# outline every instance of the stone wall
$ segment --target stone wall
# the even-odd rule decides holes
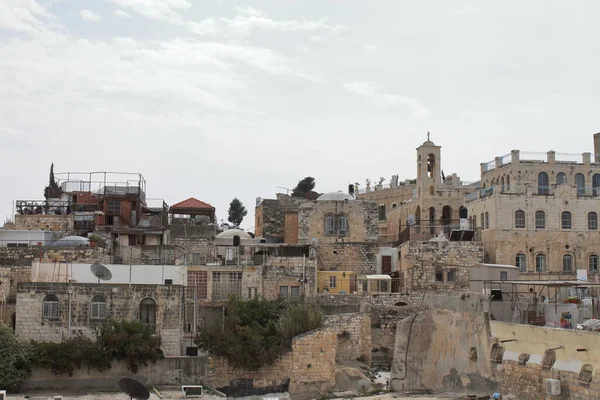
[[[173,285],[82,284],[72,283],[39,283],[22,283],[18,285],[16,317],[16,333],[23,338],[39,341],[59,342],[71,335],[80,333],[90,337],[95,337],[95,330],[108,318],[130,320],[140,320],[140,304],[143,299],[152,299],[156,304],[155,323],[148,327],[154,330],[161,336],[163,353],[171,356],[180,355],[182,330],[182,286]],[[43,318],[43,302],[47,295],[55,295],[58,299],[58,317]],[[106,302],[107,314],[105,318],[93,318],[91,314],[91,299],[99,294]]]
[[[264,238],[267,242],[280,243],[284,242],[286,226],[286,214],[297,212],[299,203],[307,200],[299,198],[294,198],[284,194],[278,194],[276,199],[264,199],[260,205],[255,209],[255,236]],[[295,221],[290,220],[291,223]]]
[[[427,309],[398,323],[391,377],[391,386],[394,391],[402,391],[417,390],[422,391],[471,392],[493,392],[497,386],[494,368],[490,360],[491,336],[488,317],[484,310],[484,297],[475,294],[457,295],[430,293],[424,298]]]
[[[483,253],[483,244],[479,242],[428,242],[410,241],[403,244],[400,248],[400,264],[398,270],[404,273],[405,287],[407,291],[416,290],[426,290],[432,288],[439,290],[453,291],[460,290],[468,291],[470,286],[470,269],[482,261]],[[436,278],[436,272],[442,277],[442,281]],[[453,280],[449,277],[453,275]]]
[[[316,247],[316,251],[319,270],[332,271],[352,271],[359,275],[366,274],[373,274],[377,272],[377,257],[379,249],[377,243],[373,242],[347,243],[340,242],[336,243],[321,243]]]
[[[424,307],[414,306],[370,306],[367,308],[371,321],[372,362],[373,369],[389,371],[391,368],[393,359],[397,327],[398,323],[407,318],[424,309]]]
[[[292,342],[292,351],[284,355],[281,360],[270,366],[264,367],[257,371],[247,371],[231,368],[223,358],[211,358],[208,379],[208,383],[213,387],[229,396],[246,396],[288,391],[292,396],[303,394],[317,395],[327,392],[335,383],[336,334],[328,329],[321,329],[295,337]]]
[[[208,356],[199,356],[197,357],[168,357],[155,363],[151,363],[147,366],[140,366],[138,373],[134,374],[128,370],[125,364],[120,362],[113,362],[111,368],[100,373],[94,369],[83,368],[74,371],[73,376],[63,375],[54,375],[50,370],[37,368],[33,369],[31,375],[22,385],[22,390],[57,390],[66,389],[70,390],[89,389],[121,391],[118,384],[120,378],[130,377],[144,383],[148,386],[178,386],[184,384],[195,385],[204,383],[208,375]]]
[[[28,215],[22,214],[16,214],[14,222],[16,230],[41,230],[59,232],[72,232],[74,228],[74,215],[72,214],[67,215],[41,214]]]
[[[521,398],[533,398],[538,395],[540,399],[593,399],[600,398],[600,376],[598,368],[600,368],[600,350],[597,345],[600,334],[596,332],[581,331],[541,327],[492,321],[491,326],[492,333],[502,348],[501,363],[497,365],[502,371],[501,391],[503,395],[511,395]],[[548,378],[560,380],[561,384],[561,397],[555,397],[546,396],[545,382]],[[592,371],[591,382],[580,382],[579,375],[584,367],[589,367]],[[547,367],[543,367],[544,356],[549,349],[554,349],[555,361]],[[519,361],[524,355],[528,356],[525,363]]]
[[[316,292],[317,278],[316,273],[317,269],[316,264],[316,260],[308,257],[269,257],[262,267],[262,282],[260,282],[262,295],[265,299],[272,300],[279,298],[281,286],[288,286],[288,293],[291,293],[291,287],[297,287],[301,295],[306,296]],[[302,282],[304,277],[305,283]]]
[[[302,203],[298,209],[298,224],[299,230],[298,237],[299,243],[306,244],[310,244],[314,237],[321,243],[352,242],[376,242],[378,238],[377,211],[377,203],[363,200],[346,200],[342,201],[328,200],[322,201],[314,201]],[[347,219],[347,232],[344,236],[339,234],[337,227],[334,235],[329,235],[325,230],[325,220],[327,215],[333,215],[336,219],[340,216],[345,216]]]
[[[326,320],[325,327],[334,332],[337,336],[337,343],[336,358],[338,361],[345,360],[360,360],[369,366],[371,363],[372,347],[371,342],[371,320],[368,314],[360,313],[352,313],[350,314],[341,314],[328,316]]]
[[[13,326],[13,315],[16,311],[16,304],[17,284],[23,282],[30,282],[31,278],[31,267],[23,266],[15,266],[11,267],[0,267],[0,321],[10,326]]]
[[[91,264],[95,262],[106,263],[110,263],[111,257],[106,249],[101,247],[73,247],[67,248],[45,247],[22,247],[18,248],[12,247],[0,247],[0,266],[31,266],[32,261],[40,261],[46,263],[62,262],[87,263]]]

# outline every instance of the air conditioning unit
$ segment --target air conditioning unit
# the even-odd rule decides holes
[[[194,397],[200,398],[202,395],[202,386],[198,385],[182,385],[181,388],[184,398],[196,398]]]
[[[0,400],[7,400],[7,394],[6,390],[0,390]]]
[[[545,382],[546,393],[549,395],[554,396],[559,396],[561,393],[561,383],[559,380],[553,379],[546,379]]]

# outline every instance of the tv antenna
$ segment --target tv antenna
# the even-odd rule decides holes
[[[98,281],[100,284],[100,280],[107,281],[111,280],[112,278],[112,274],[108,268],[103,265],[98,263],[95,263],[91,265],[90,269],[93,275],[97,277]]]
[[[130,378],[121,378],[119,381],[119,386],[123,392],[130,396],[130,400],[145,400],[149,399],[150,395],[148,390],[145,385],[138,381],[134,379]]]

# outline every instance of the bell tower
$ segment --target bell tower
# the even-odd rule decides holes
[[[430,134],[428,131],[427,135],[427,139],[421,146],[417,148],[417,196],[419,197],[434,196],[437,187],[441,186],[441,146],[436,146],[430,139]]]

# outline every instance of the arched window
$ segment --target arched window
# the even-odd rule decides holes
[[[472,220],[472,228],[473,230],[477,229],[477,222],[476,215],[473,215]]]
[[[599,256],[595,254],[591,254],[593,255],[590,255],[588,260],[589,262],[589,271],[593,273],[598,273],[599,267]]]
[[[433,196],[435,193],[435,189],[433,185],[429,187],[429,195]]]
[[[506,177],[506,191],[510,191],[510,177],[508,174]]]
[[[43,318],[50,319],[59,319],[59,302],[57,296],[51,294],[44,297],[43,303]]]
[[[105,319],[107,316],[107,305],[106,298],[101,295],[97,295],[92,298],[91,303],[91,319]]]
[[[141,301],[140,306],[140,322],[145,325],[147,329],[154,333],[156,328],[156,302],[151,298],[146,298]]]
[[[480,217],[481,229],[485,229],[485,222],[484,213],[481,213]]]
[[[485,229],[489,229],[490,224],[489,223],[489,214],[487,211],[485,214]]]
[[[522,210],[516,210],[514,216],[514,222],[515,228],[525,228],[525,212]]]
[[[520,272],[526,272],[527,270],[527,261],[526,256],[524,253],[520,253],[516,255],[515,265],[518,267]]]
[[[549,181],[548,174],[545,172],[540,172],[538,175],[538,194],[549,194],[550,189],[549,185]]]
[[[378,210],[378,218],[380,221],[384,221],[386,218],[386,206],[384,205],[379,205]]]
[[[588,229],[591,230],[597,230],[598,228],[598,214],[595,212],[589,212],[588,215]]]
[[[556,176],[556,184],[558,185],[565,184],[567,181],[567,177],[565,173],[563,172],[559,172]]]
[[[540,210],[535,212],[535,228],[538,229],[545,229],[545,212]]]
[[[538,254],[537,254],[535,259],[536,265],[536,272],[544,272],[546,269],[546,257],[544,254],[540,253]]]
[[[563,211],[561,215],[561,225],[562,229],[571,229],[572,227],[572,216],[570,212],[566,211]]]
[[[435,159],[435,155],[431,153],[430,153],[427,158],[427,176],[430,178],[432,178],[434,173],[436,160]]]
[[[325,217],[325,235],[327,236],[331,236],[335,235],[335,219],[334,215],[328,213]]]
[[[572,272],[574,269],[574,260],[572,255],[570,254],[565,254],[562,259],[563,265],[563,272]]]
[[[600,174],[594,174],[592,178],[592,183],[594,197],[600,195]]]
[[[578,173],[575,175],[575,179],[577,190],[577,194],[585,194],[585,177],[582,173]]]
[[[348,233],[348,221],[346,216],[341,214],[338,218],[338,234],[341,236],[346,236]]]
[[[505,190],[505,180],[504,175],[501,179],[501,192],[502,194]]]

